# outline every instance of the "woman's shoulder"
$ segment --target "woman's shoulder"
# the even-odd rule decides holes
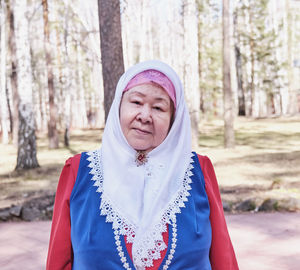
[[[65,162],[65,166],[78,167],[79,165],[82,153],[77,153],[79,154],[75,154],[74,156],[68,158]]]
[[[213,166],[211,161],[209,157],[205,155],[201,155],[195,152],[195,154],[197,157],[200,165],[202,169],[202,170],[207,169],[213,169]]]

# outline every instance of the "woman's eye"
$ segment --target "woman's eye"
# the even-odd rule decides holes
[[[139,101],[134,100],[136,101],[132,101],[133,104],[140,105],[142,103]]]
[[[157,106],[155,106],[154,109],[158,111],[162,111],[162,108]]]

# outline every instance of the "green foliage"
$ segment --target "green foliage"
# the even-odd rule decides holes
[[[217,106],[218,101],[222,92],[222,41],[222,35],[221,31],[222,19],[220,15],[220,7],[217,1],[207,0],[197,0],[198,15],[199,47],[199,65],[200,69],[199,86],[200,90],[205,101],[203,108],[205,113],[216,113],[218,109]]]
[[[284,69],[286,66],[286,60],[282,57],[278,57],[278,55],[282,49],[282,43],[278,33],[282,32],[283,24],[282,20],[274,23],[268,7],[269,3],[269,0],[250,0],[248,1],[240,1],[236,9],[238,20],[238,34],[240,38],[242,47],[241,50],[243,62],[243,69],[246,70],[249,65],[255,65],[251,69],[251,74],[246,71],[243,73],[247,74],[246,83],[248,82],[248,91],[251,91],[250,86],[254,84],[254,91],[263,90],[267,95],[270,102],[274,94],[278,93],[280,89],[284,87],[285,75]],[[255,81],[250,83],[254,77]]]

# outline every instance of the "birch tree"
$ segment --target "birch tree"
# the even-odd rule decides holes
[[[1,105],[0,103],[1,109],[1,118],[2,138],[2,143],[7,144],[9,140],[8,132],[7,119],[7,114],[6,93],[6,25],[5,20],[6,14],[5,9],[5,5],[3,0],[0,0],[0,30],[1,44],[0,42],[1,54],[0,73],[1,77],[0,78],[1,86],[0,84],[1,90]]]
[[[58,132],[56,127],[57,119],[57,110],[56,105],[54,101],[55,97],[54,78],[52,66],[50,40],[49,24],[48,17],[48,0],[42,0],[43,9],[44,29],[44,44],[46,60],[47,74],[48,81],[49,101],[49,107],[50,115],[48,123],[48,129],[49,149],[58,148],[59,144]]]
[[[17,65],[16,46],[15,23],[14,13],[13,12],[14,0],[6,0],[7,13],[9,28],[8,40],[8,44],[9,52],[11,60],[11,66],[10,79],[12,95],[12,101],[13,105],[12,116],[13,121],[12,128],[13,140],[13,144],[17,146],[18,144],[18,138],[19,116],[18,110],[19,106],[19,96],[18,92],[17,71]]]
[[[34,116],[32,102],[32,76],[30,58],[30,51],[28,35],[29,30],[28,27],[28,21],[26,16],[27,12],[27,0],[19,0],[14,3],[15,24],[16,44],[16,54],[18,61],[17,65],[18,69],[17,75],[18,81],[19,104],[18,109],[19,120],[18,139],[18,150],[16,170],[34,168],[39,166],[36,154],[37,155]]]
[[[233,20],[234,44],[235,60],[236,72],[237,82],[238,102],[238,115],[241,116],[245,116],[246,114],[245,94],[244,87],[243,75],[242,64],[241,45],[240,36],[238,33],[238,17],[236,8],[235,7],[233,14]]]
[[[224,145],[226,148],[230,148],[234,147],[235,143],[234,126],[234,106],[231,86],[230,61],[231,63],[230,56],[230,37],[229,6],[229,0],[223,0],[223,13],[222,11],[223,17],[223,89],[224,111]]]
[[[199,93],[198,60],[198,38],[197,29],[198,25],[197,22],[196,5],[195,0],[183,0],[183,16],[184,38],[184,48],[183,52],[184,56],[184,70],[183,79],[185,94],[189,108],[191,120],[192,132],[192,142],[194,147],[198,146],[199,121],[200,97]]]

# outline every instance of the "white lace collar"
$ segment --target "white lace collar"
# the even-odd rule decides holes
[[[154,223],[152,227],[146,232],[144,232],[144,236],[140,241],[136,255],[135,261],[140,265],[139,269],[144,269],[153,265],[153,260],[160,259],[160,252],[166,248],[165,244],[162,237],[162,233],[167,231],[166,225],[169,224],[174,227],[170,253],[163,269],[167,269],[173,256],[175,250],[177,237],[176,228],[176,214],[181,212],[180,208],[185,207],[185,203],[188,199],[190,188],[193,165],[192,166],[193,160],[191,156],[191,162],[186,172],[180,188],[172,201],[163,210],[158,223]],[[104,183],[102,170],[101,149],[88,152],[89,167],[91,168],[90,173],[94,182],[94,186],[97,187],[97,192],[100,193],[101,202],[100,207],[100,214],[106,217],[106,222],[111,223],[114,232],[118,251],[125,269],[131,269],[128,264],[120,243],[119,236],[122,235],[127,237],[127,242],[134,243],[135,239],[135,235],[138,229],[136,224],[134,224],[127,220],[114,206],[113,202],[106,194],[103,189]]]

